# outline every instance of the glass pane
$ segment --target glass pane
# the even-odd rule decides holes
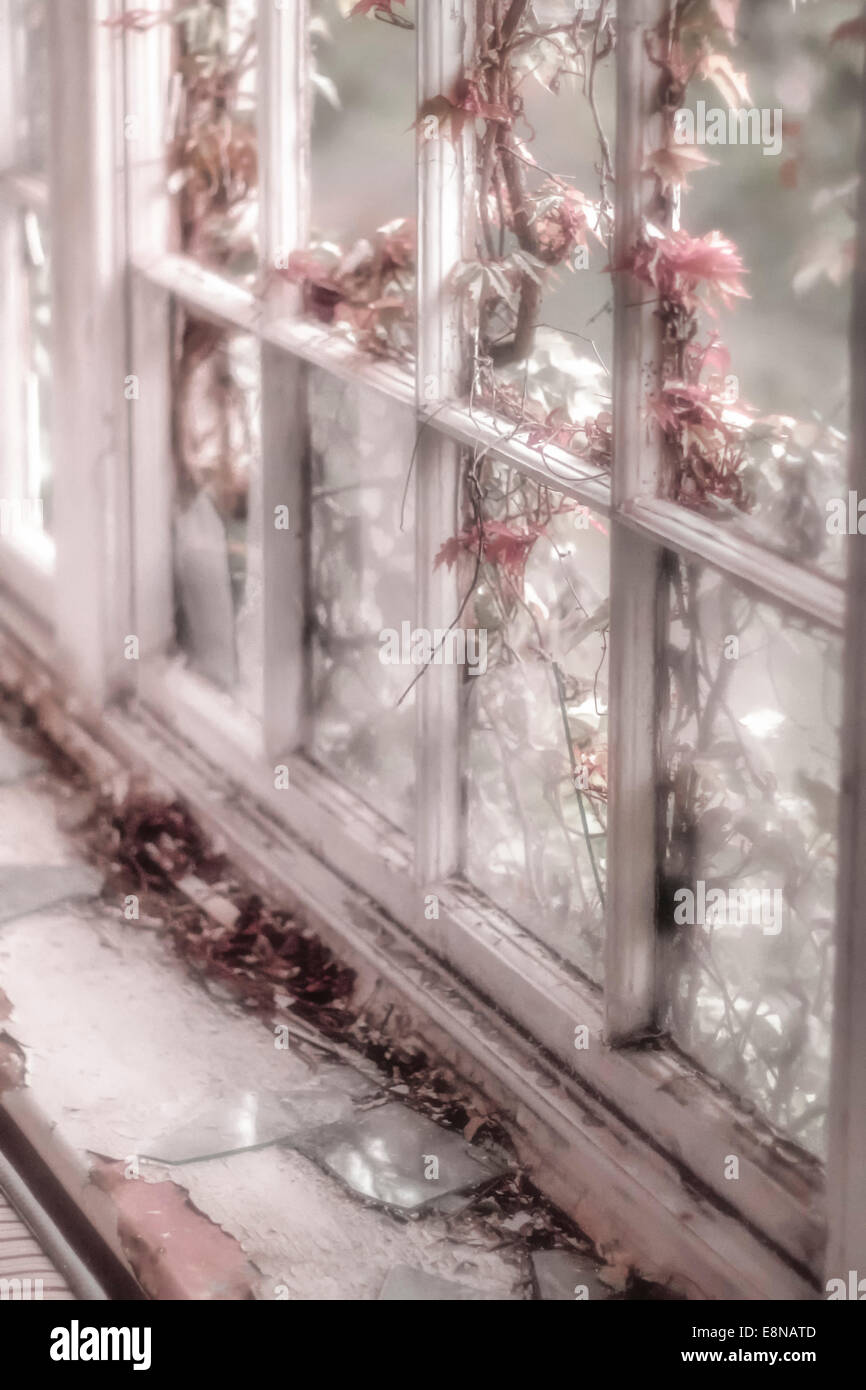
[[[307,310],[373,352],[408,359],[414,351],[415,237],[415,69],[414,0],[397,7],[393,23],[378,20],[375,13],[352,15],[354,0],[313,0],[311,23],[313,102],[311,157],[311,246],[291,257],[290,275],[303,284]]]
[[[711,254],[705,256],[706,277],[694,282],[700,332],[669,366],[671,380],[664,419],[674,447],[674,496],[753,536],[783,555],[841,578],[845,549],[827,507],[847,495],[845,461],[849,395],[847,341],[856,208],[862,42],[834,41],[834,32],[853,15],[848,0],[824,0],[819,4],[781,0],[741,0],[734,43],[716,27],[706,79],[691,81],[685,100],[682,133],[684,154],[712,162],[704,169],[688,164],[688,190],[683,196],[684,223],[692,237],[720,233],[732,243],[743,263],[742,294],[726,299],[714,293]],[[673,256],[684,266],[688,236]]]
[[[251,282],[258,270],[258,162],[256,116],[256,54],[255,31],[256,0],[178,0],[176,15],[177,64],[168,97],[169,189],[175,197],[182,250],[231,277]]]
[[[609,426],[612,355],[612,289],[610,275],[613,190],[612,152],[615,140],[614,6],[592,2],[578,7],[570,0],[542,0],[525,8],[512,35],[504,42],[513,9],[506,0],[495,0],[484,12],[494,22],[479,29],[480,62],[463,95],[458,120],[477,112],[478,243],[476,259],[459,270],[457,284],[480,331],[473,395],[477,402],[522,425],[533,443],[555,442],[578,453],[592,453],[594,462],[609,465],[609,431],[605,428],[602,456],[593,424],[602,413]]]
[[[414,16],[415,0],[395,8],[409,27],[377,21],[374,15],[349,17],[356,0],[314,0],[311,33],[313,61],[312,182],[312,230],[316,240],[338,243],[345,249],[394,218],[412,218],[415,209],[414,122],[416,93]]]
[[[262,690],[261,607],[261,529],[257,502],[260,483],[260,383],[258,346],[253,338],[229,332],[176,310],[174,360],[174,441],[175,493],[174,546],[177,641],[193,669],[230,694],[252,714],[260,714]]]
[[[609,574],[609,532],[604,520],[503,465],[484,462],[469,488],[471,523],[443,548],[443,561],[458,564],[462,592],[471,593],[461,618],[486,646],[486,671],[468,675],[466,683],[466,877],[535,935],[596,981],[602,978],[603,904],[606,865],[607,737],[607,649]]]
[[[342,381],[319,369],[309,370],[309,399],[312,488],[311,559],[313,722],[312,753],[323,765],[395,824],[410,830],[414,820],[414,690],[406,693],[417,671],[401,638],[414,624],[414,544],[411,494],[402,500],[414,447],[414,413],[377,393]]]
[[[50,111],[50,82],[48,57],[47,0],[11,0],[11,21],[14,106],[16,119],[14,142],[14,162],[20,168],[34,174],[45,174],[47,168],[48,134]]]
[[[675,1042],[789,1135],[814,1152],[823,1152],[829,1070],[836,858],[836,808],[839,780],[840,640],[746,595],[712,571],[684,565],[672,577],[668,654],[669,704],[664,750],[667,849],[660,926],[669,964],[669,1027]]]

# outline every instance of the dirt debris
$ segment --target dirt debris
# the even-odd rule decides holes
[[[566,1215],[544,1198],[515,1160],[506,1115],[480,1111],[451,1069],[430,1058],[420,1045],[408,1045],[394,1034],[353,1007],[354,972],[339,963],[309,928],[290,914],[271,905],[233,875],[223,855],[211,845],[188,808],[178,801],[158,797],[141,778],[128,777],[109,789],[92,786],[85,773],[40,726],[38,715],[14,691],[0,687],[0,721],[11,727],[24,744],[47,759],[61,804],[69,805],[65,825],[104,874],[103,900],[113,910],[131,894],[138,899],[138,916],[129,919],[129,928],[164,931],[183,964],[204,984],[217,982],[234,1002],[259,1014],[270,1026],[276,1017],[290,1028],[301,1019],[321,1036],[314,1043],[305,1029],[307,1044],[322,1052],[366,1058],[382,1074],[384,1100],[393,1095],[473,1144],[494,1145],[512,1158],[513,1170],[442,1214],[460,1242],[502,1250],[524,1271],[531,1251],[562,1247],[594,1255],[592,1243]],[[192,901],[179,885],[192,874],[234,904],[233,920],[219,922]],[[609,1278],[612,1297],[666,1298],[666,1290],[644,1281],[636,1270],[616,1267]]]

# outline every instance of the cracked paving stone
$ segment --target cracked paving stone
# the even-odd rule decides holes
[[[31,775],[45,767],[44,761],[23,749],[0,733],[0,786],[13,784]]]
[[[299,1138],[347,1118],[351,1113],[351,1101],[345,1092],[323,1086],[313,1082],[279,1096],[249,1091],[230,1096],[201,1110],[199,1114],[155,1138],[144,1141],[139,1148],[139,1158],[175,1165],[225,1156],[282,1142],[291,1144]]]
[[[480,1290],[426,1272],[405,1264],[398,1264],[389,1271],[378,1297],[380,1301],[455,1301],[484,1300],[492,1297]]]
[[[94,869],[82,862],[66,865],[40,866],[36,865],[22,866],[17,865],[0,867],[0,923],[51,907],[72,899],[84,899],[96,897],[102,888],[102,876]]]
[[[407,1211],[420,1209],[451,1192],[474,1189],[506,1171],[506,1165],[485,1151],[471,1148],[461,1137],[436,1125],[433,1121],[395,1102],[361,1113],[350,1122],[334,1125],[311,1137],[301,1150],[360,1196],[386,1206]]]
[[[563,1249],[534,1251],[531,1256],[533,1279],[538,1299],[546,1301],[575,1301],[577,1288],[585,1287],[588,1300],[610,1300],[613,1291],[598,1278],[598,1266],[589,1258],[577,1252]]]

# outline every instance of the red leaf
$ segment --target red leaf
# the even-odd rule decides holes
[[[703,285],[715,292],[727,307],[733,298],[749,297],[739,279],[746,271],[735,245],[715,230],[702,237],[691,237],[688,233],[681,231],[664,236],[657,232],[649,232],[614,270],[630,270],[637,278],[657,289],[663,297],[679,301],[689,310],[699,302],[697,287]]]
[[[529,553],[537,540],[546,530],[541,523],[527,522],[525,531],[501,522],[485,521],[482,525],[480,533],[477,525],[444,542],[434,560],[434,569],[445,563],[451,569],[461,553],[478,556],[486,563],[500,567],[516,581],[521,580]]]

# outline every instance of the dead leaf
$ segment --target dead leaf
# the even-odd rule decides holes
[[[471,1142],[480,1129],[486,1122],[486,1117],[479,1116],[475,1116],[466,1124],[463,1130],[463,1137],[469,1142]]]

